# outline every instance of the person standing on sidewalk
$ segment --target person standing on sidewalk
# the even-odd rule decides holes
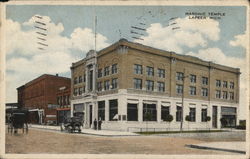
[[[97,120],[95,118],[94,123],[94,130],[97,130]]]
[[[102,122],[101,117],[98,122],[98,130],[101,130],[101,126]]]

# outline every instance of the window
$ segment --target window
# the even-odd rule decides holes
[[[108,80],[106,81],[104,81],[104,90],[109,90],[110,85],[110,81]]]
[[[99,119],[104,120],[105,120],[105,101],[98,101],[98,119],[96,120],[101,120]]]
[[[82,84],[82,76],[79,76],[78,80],[80,84],[81,82]]]
[[[165,83],[163,82],[157,82],[158,86],[158,91],[161,92],[165,92]]]
[[[227,81],[223,81],[223,88],[227,88]]]
[[[117,121],[118,117],[118,104],[117,99],[113,100],[109,100],[109,120],[112,121]]]
[[[228,97],[227,91],[223,91],[223,99],[227,99],[227,95]]]
[[[98,78],[102,77],[102,69],[98,69]]]
[[[150,76],[154,76],[154,68],[152,67],[147,66],[146,69],[147,75]]]
[[[78,81],[76,76],[74,79],[74,84],[77,84]]]
[[[179,122],[181,121],[182,117],[182,107],[178,106],[177,107],[176,111],[177,109],[176,114],[176,121]]]
[[[201,111],[201,122],[206,122],[207,114],[207,108],[203,108]]]
[[[176,85],[176,93],[178,94],[182,94],[183,92],[183,85]]]
[[[229,93],[230,100],[234,100],[234,93],[232,92]]]
[[[157,115],[156,104],[149,104],[143,103],[143,121],[157,121]]]
[[[190,86],[190,93],[189,91],[190,95],[196,95],[196,87]]]
[[[111,84],[112,88],[110,89],[116,89],[118,85],[118,80],[119,79],[116,78],[112,79],[112,83]]]
[[[221,98],[221,91],[220,90],[216,90],[216,98]]]
[[[216,87],[221,87],[221,81],[220,80],[216,80]]]
[[[85,86],[83,86],[83,93],[85,93]]]
[[[142,79],[139,79],[135,78],[134,81],[134,88],[137,89],[142,89]]]
[[[153,91],[154,89],[154,82],[150,80],[147,80],[146,83],[146,90],[149,91]]]
[[[230,87],[229,85],[230,89],[234,89],[234,82],[230,82]]]
[[[112,74],[118,73],[117,72],[117,64],[113,64],[111,70]]]
[[[97,89],[98,91],[102,91],[102,82],[98,82],[97,85]]]
[[[137,104],[133,104],[129,103],[127,105],[127,120],[130,121],[138,121],[138,109]]]
[[[183,81],[184,75],[184,73],[180,72],[176,72],[176,80],[181,81]]]
[[[83,81],[86,82],[86,75],[84,73],[84,77]]]
[[[208,78],[206,77],[202,77],[202,84],[204,85],[208,85]]]
[[[74,96],[77,96],[78,92],[78,88],[74,88]]]
[[[110,75],[109,74],[109,66],[108,66],[104,68],[104,76]]]
[[[135,64],[134,67],[134,73],[137,74],[142,74],[142,65]]]
[[[196,120],[196,109],[194,108],[190,108],[189,116],[190,118],[190,122],[195,122]]]
[[[79,87],[79,92],[78,90],[79,95],[82,95],[83,91],[83,88],[81,87]]]
[[[158,69],[158,77],[163,78],[165,78],[165,70],[163,69]]]
[[[167,114],[168,116],[170,113],[170,107],[168,106],[161,106],[161,119],[164,121],[166,121]]]
[[[208,89],[206,88],[202,88],[202,95],[203,97],[207,97],[208,95]]]
[[[192,83],[196,83],[196,75],[192,75],[191,73],[190,78],[190,82]]]

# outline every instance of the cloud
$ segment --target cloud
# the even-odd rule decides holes
[[[247,47],[247,41],[248,43],[246,32],[245,34],[241,34],[234,36],[234,40],[231,40],[229,43],[230,45],[235,47],[239,46],[245,48]]]
[[[151,24],[149,28],[145,29],[148,35],[144,36],[142,36],[143,42],[139,40],[135,40],[135,42],[140,42],[144,44],[163,49],[170,51],[173,51],[179,53],[183,53],[183,49],[181,48],[185,47],[194,48],[198,46],[202,47],[206,47],[209,40],[216,41],[220,40],[219,33],[220,33],[219,22],[216,21],[211,19],[188,19],[188,17],[184,18],[178,18],[173,21],[168,25],[166,26],[161,25],[163,24],[157,23]],[[174,29],[172,28],[178,28],[176,29],[172,30]]]
[[[69,73],[70,69],[71,63],[76,61],[91,49],[94,49],[94,34],[91,28],[78,28],[74,29],[70,36],[64,36],[63,33],[65,28],[61,22],[56,24],[47,16],[43,16],[43,20],[38,20],[47,25],[42,28],[46,28],[47,30],[38,30],[48,35],[44,37],[46,40],[42,42],[48,45],[47,47],[39,45],[38,42],[41,42],[37,37],[41,37],[36,33],[38,29],[33,26],[38,26],[35,22],[36,19],[33,17],[27,21],[23,23],[16,22],[11,19],[7,19],[6,22],[7,27],[6,34],[6,47],[7,57],[6,66],[7,73],[6,80],[7,88],[6,90],[7,96],[6,102],[13,102],[17,101],[17,95],[16,88],[37,77],[45,73],[50,74],[57,74],[55,73],[64,74]],[[101,34],[97,34],[97,49],[101,49],[109,45],[107,42],[107,38]],[[46,50],[39,50],[38,47],[42,47]]]

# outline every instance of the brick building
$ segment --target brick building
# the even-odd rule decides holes
[[[43,123],[56,122],[56,108],[58,107],[57,102],[57,93],[59,88],[64,86],[66,87],[70,87],[70,79],[65,77],[61,77],[57,75],[53,75],[45,74],[17,88],[18,94],[18,105],[19,105],[24,108],[28,108],[30,112],[31,116],[31,121],[34,123]]]
[[[65,119],[70,117],[70,90],[71,90],[70,86],[64,86],[59,88],[57,94],[56,93],[57,99],[57,105],[60,107],[56,108],[57,112],[57,124],[63,123]]]
[[[183,129],[221,128],[221,124],[220,119],[224,117],[228,124],[222,126],[235,126],[237,119],[237,113],[239,106],[239,82],[240,70],[237,68],[227,67],[190,56],[182,55],[130,42],[122,38],[121,40],[106,48],[98,52],[90,51],[84,59],[72,64],[71,71],[72,80],[71,83],[71,94],[72,98],[71,103],[71,113],[82,113],[85,128],[93,127],[92,120],[99,119],[103,120],[103,128],[108,129],[125,130],[138,131],[138,128],[165,128],[166,124],[165,120],[167,115],[171,114],[174,120],[170,124],[170,128],[179,130],[181,121],[183,121]],[[185,121],[185,116],[189,116],[189,122]],[[146,118],[147,114],[150,114],[150,119]],[[207,121],[208,115],[212,121]]]

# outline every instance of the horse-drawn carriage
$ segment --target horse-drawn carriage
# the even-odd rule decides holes
[[[13,132],[16,133],[18,132],[18,129],[22,129],[23,133],[25,132],[28,133],[28,114],[29,114],[28,110],[24,109],[13,109],[7,114],[9,114],[8,121],[7,120],[8,126],[8,134],[10,131],[11,135]]]
[[[82,119],[78,117],[73,117],[69,118],[66,118],[64,122],[65,123],[62,123],[61,127],[61,131],[65,131],[64,130],[70,133],[77,132],[81,133],[79,132],[81,132],[81,128],[83,125]]]

